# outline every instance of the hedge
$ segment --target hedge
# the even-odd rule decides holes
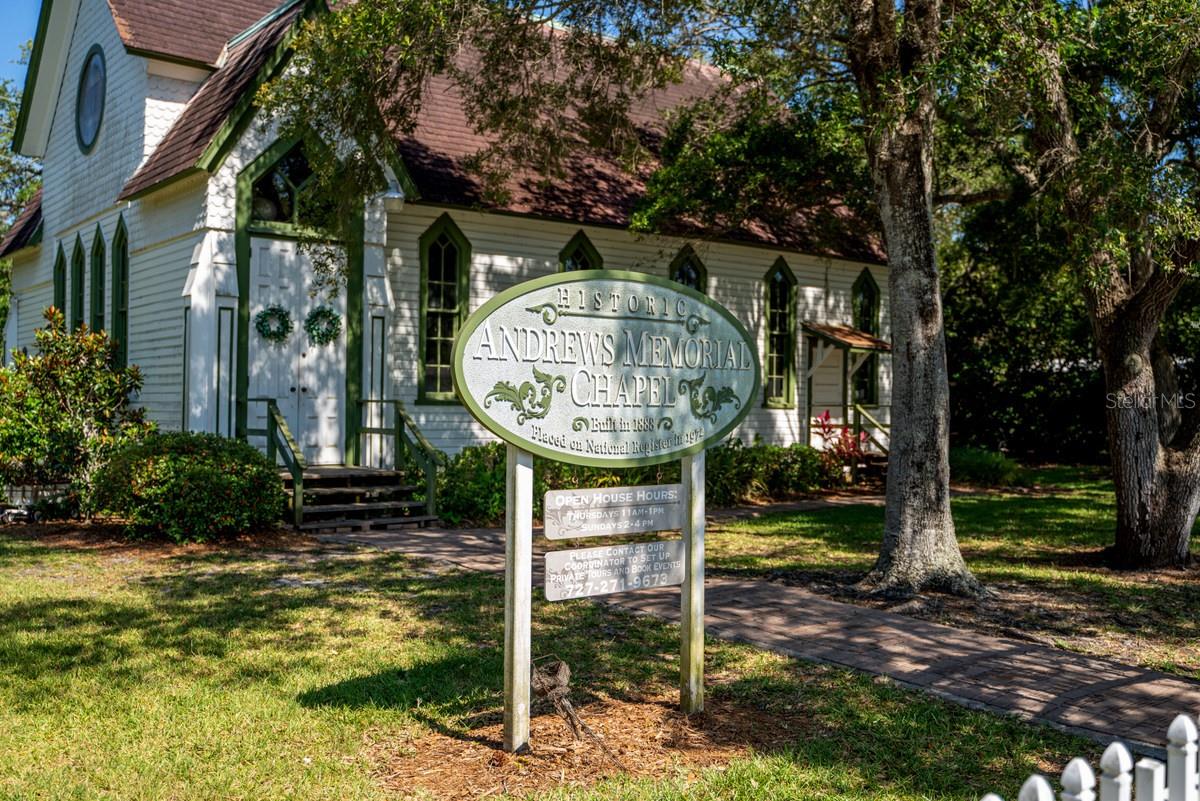
[[[709,507],[724,507],[747,501],[782,500],[823,488],[840,486],[844,481],[840,466],[830,464],[817,450],[804,445],[776,446],[757,443],[746,447],[739,439],[708,450],[706,465],[706,497]],[[497,525],[503,522],[506,497],[505,474],[506,451],[503,442],[468,447],[452,458],[439,479],[439,516],[449,524]],[[620,468],[601,468],[570,465],[563,462],[534,458],[534,517],[541,518],[544,493],[550,490],[679,482],[679,461],[647,467]]]
[[[259,451],[243,441],[207,434],[176,432],[156,435],[118,452],[97,475],[92,496],[96,508],[127,520],[130,535],[161,535],[177,542],[198,542],[259,530],[277,524],[284,510],[285,498],[278,470]]]

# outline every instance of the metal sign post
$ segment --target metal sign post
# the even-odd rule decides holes
[[[533,487],[533,455],[512,445],[508,445],[506,463],[506,560],[505,585],[504,688],[503,744],[505,751],[518,752],[528,749],[531,666],[532,523]]]
[[[681,596],[681,648],[680,707],[685,714],[702,713],[704,706],[704,546],[705,522],[705,451],[683,457],[681,468],[686,506],[683,533],[685,552],[684,565],[685,573]]]

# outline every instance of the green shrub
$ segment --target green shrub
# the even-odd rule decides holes
[[[503,520],[506,498],[506,450],[502,442],[482,446],[465,448],[450,459],[445,469],[440,473],[438,483],[438,516],[450,524],[471,523],[486,525]]]
[[[506,446],[502,443],[491,443],[486,445],[467,447],[451,458],[439,477],[438,514],[445,521],[452,524],[468,523],[480,525],[493,525],[503,521],[506,499]],[[620,469],[587,467],[534,457],[534,516],[541,518],[545,492],[554,490],[638,484],[669,483],[680,481],[678,463]]]
[[[738,439],[708,450],[706,462],[706,502],[711,507],[724,507],[755,499],[783,499],[824,487],[836,486],[842,481],[840,472],[831,470],[816,449],[801,445],[785,447],[756,444],[747,447]],[[506,498],[505,473],[506,448],[503,442],[465,448],[451,459],[439,479],[439,517],[451,524],[495,525],[503,521]],[[550,490],[680,482],[679,462],[675,461],[649,467],[603,468],[579,466],[537,457],[534,461],[534,517],[541,518],[544,493]]]
[[[78,517],[80,510],[80,497],[73,491],[69,490],[64,493],[49,494],[34,501],[30,509],[33,515],[33,519],[38,522],[73,519]]]
[[[768,446],[766,485],[767,495],[773,499],[782,499],[824,488],[841,487],[845,482],[844,475],[839,465],[824,457],[820,450],[800,444],[795,444],[787,447]]]
[[[715,507],[725,507],[734,505],[741,501],[763,498],[766,494],[767,446],[757,444],[747,447],[737,438],[720,446],[709,449],[706,455],[706,504]]]
[[[1023,482],[1023,473],[1018,463],[1001,453],[973,447],[950,448],[949,456],[951,476],[953,480],[976,485],[992,487],[1017,485]]]
[[[62,313],[52,307],[46,311],[47,326],[36,332],[37,351],[33,356],[14,351],[13,366],[0,370],[0,482],[14,484],[71,483],[71,497],[82,496],[86,504],[93,474],[118,449],[145,436],[152,428],[131,401],[143,384],[137,366],[119,367],[114,362],[114,344],[104,332],[92,333],[84,326],[70,333],[66,330]]]
[[[278,522],[284,510],[285,498],[278,470],[257,450],[245,442],[214,435],[176,432],[157,435],[119,451],[97,475],[93,495],[96,508],[121,517],[127,522],[131,534],[165,536],[177,542],[200,542],[223,536],[255,531]]]

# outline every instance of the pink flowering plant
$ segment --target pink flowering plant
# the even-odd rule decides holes
[[[825,410],[816,420],[819,434],[822,438],[825,447],[822,451],[822,456],[831,466],[841,468],[852,467],[861,461],[864,455],[867,431],[860,431],[856,436],[848,425],[833,423],[829,409]]]

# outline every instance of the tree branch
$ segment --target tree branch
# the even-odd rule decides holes
[[[934,203],[938,205],[947,205],[951,204],[965,206],[975,205],[1009,199],[1012,195],[1012,188],[1007,186],[998,186],[981,190],[971,191],[948,191],[935,194]]]

